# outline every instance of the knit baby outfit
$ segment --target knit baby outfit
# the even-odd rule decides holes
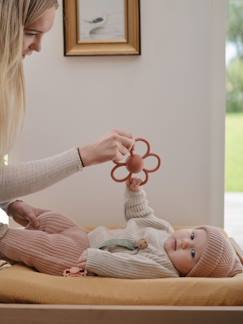
[[[82,231],[79,226],[64,216],[51,212],[43,212],[38,218],[40,225],[40,229],[9,229],[2,239],[0,239],[0,255],[15,261],[22,262],[29,266],[36,268],[40,272],[57,275],[62,275],[65,269],[77,266],[78,260],[84,250],[87,250],[87,260],[86,267],[87,271],[101,276],[123,278],[144,278],[177,277],[179,276],[163,247],[165,241],[173,230],[169,223],[154,216],[153,211],[149,206],[145,196],[145,192],[141,190],[138,192],[133,192],[127,191],[125,206],[125,215],[127,222],[126,227],[113,230],[100,226],[87,234]],[[138,242],[146,242],[146,244],[138,244]]]
[[[38,216],[39,228],[35,229],[30,226],[26,229],[18,228],[9,228],[0,239],[0,258],[6,258],[11,261],[21,262],[30,267],[33,267],[40,272],[49,274],[62,276],[64,270],[77,264],[77,261],[83,251],[89,246],[88,241],[87,234],[81,230],[77,224],[63,215],[48,211],[44,211]]]
[[[136,279],[141,278],[179,277],[177,271],[171,262],[164,248],[164,242],[174,230],[168,222],[155,216],[152,209],[148,206],[148,202],[144,191],[133,192],[126,190],[125,217],[127,221],[125,228],[112,230],[102,226],[96,228],[88,234],[90,246],[87,250],[87,256],[86,269],[101,276],[123,278],[132,278]],[[148,243],[148,247],[133,250],[118,245],[113,247],[112,250],[100,249],[106,242],[115,239],[134,242],[135,244],[143,239]]]

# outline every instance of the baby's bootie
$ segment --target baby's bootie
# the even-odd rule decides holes
[[[0,222],[0,239],[2,239],[6,233],[8,229],[8,225],[6,224],[4,224]]]

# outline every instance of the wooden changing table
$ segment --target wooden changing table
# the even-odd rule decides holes
[[[243,306],[238,306],[231,307],[223,306],[219,307],[215,306],[199,307],[201,306],[101,306],[89,305],[85,306],[81,305],[31,305],[25,304],[21,305],[17,304],[0,304],[0,324],[62,324],[66,323],[71,324],[134,324],[159,324],[163,323],[178,324],[212,324],[226,324],[230,323],[235,324],[243,324]]]

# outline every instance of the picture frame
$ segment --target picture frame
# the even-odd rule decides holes
[[[63,15],[64,37],[64,56],[119,55],[141,55],[140,18],[140,0],[63,0]]]

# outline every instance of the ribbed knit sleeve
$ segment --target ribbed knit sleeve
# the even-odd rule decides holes
[[[126,188],[125,199],[125,216],[126,220],[134,219],[138,224],[145,226],[149,226],[162,229],[170,233],[174,232],[174,230],[170,223],[163,219],[155,216],[153,209],[149,206],[145,191],[141,189],[137,192],[133,192],[127,189]]]
[[[3,203],[13,199],[18,197],[27,195],[36,192],[56,183],[82,169],[82,166],[77,149],[75,147],[69,150],[51,157],[19,164],[17,165],[0,166],[0,202]]]
[[[159,278],[174,277],[178,277],[178,273],[171,264],[171,263],[166,256],[157,259],[161,261],[159,263],[152,259],[143,255],[138,254],[116,253],[110,253],[110,252],[93,248],[87,248],[88,255],[86,265],[86,269],[91,272],[95,273],[100,276],[106,277],[123,278],[138,279]]]
[[[153,213],[153,209],[149,207],[145,192],[144,190],[140,190],[137,192],[133,192],[128,189],[126,189],[125,198],[125,216],[127,220],[131,219],[132,218],[145,217]]]

